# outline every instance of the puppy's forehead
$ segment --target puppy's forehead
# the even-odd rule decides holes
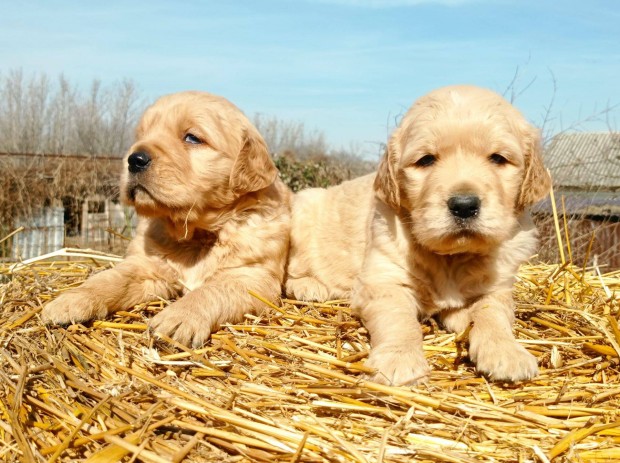
[[[414,119],[428,120],[448,118],[465,120],[496,118],[522,117],[514,107],[500,95],[490,90],[472,86],[452,86],[438,89],[422,97],[414,103],[406,117]]]
[[[481,143],[490,142],[494,139],[502,139],[507,142],[519,136],[520,128],[528,124],[518,110],[498,94],[489,90],[472,86],[452,86],[438,89],[422,97],[414,103],[401,122],[401,141],[405,144],[416,142],[436,143],[441,141],[445,144],[449,144],[451,139],[455,142],[469,140]]]
[[[243,130],[247,125],[247,120],[241,111],[226,99],[218,96],[203,92],[182,92],[174,94],[163,96],[147,109],[139,124],[137,133],[139,137],[147,133],[162,132],[182,134],[191,130],[196,135],[206,139],[209,144],[219,149],[223,149],[231,143],[235,144],[243,137]]]
[[[216,120],[238,119],[241,112],[231,103],[224,98],[206,93],[198,92],[184,92],[164,96],[159,99],[149,107],[143,115],[141,123],[146,127],[158,125],[158,124],[175,125],[174,122],[181,123],[187,120],[195,121],[197,123],[206,123]]]
[[[503,126],[505,130],[511,131],[518,126],[528,124],[519,111],[501,96],[493,91],[478,87],[470,86],[452,86],[438,89],[418,99],[411,107],[403,119],[401,125],[405,132],[422,129],[427,125],[453,124],[474,125],[479,122],[480,126],[493,124],[497,127]]]

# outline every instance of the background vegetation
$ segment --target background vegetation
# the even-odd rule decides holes
[[[89,89],[83,91],[73,84],[63,75],[54,80],[43,74],[26,77],[21,70],[13,70],[4,75],[0,74],[0,152],[11,153],[98,155],[121,155],[130,145],[134,126],[144,106],[133,81],[127,80],[106,87],[98,80],[94,80]]]
[[[0,240],[13,230],[15,220],[30,220],[45,206],[77,207],[85,199],[95,194],[115,200],[118,196],[118,180],[122,166],[120,160],[131,144],[135,125],[147,103],[141,96],[135,83],[129,79],[108,86],[95,79],[87,89],[80,89],[62,74],[55,79],[43,74],[28,76],[18,69],[0,75],[0,199]],[[310,187],[326,187],[374,171],[383,147],[379,149],[376,159],[368,160],[355,155],[355,148],[348,150],[331,148],[320,131],[307,129],[303,123],[258,114],[251,118],[267,142],[283,181],[295,191]],[[579,263],[592,252],[602,257],[599,262],[616,258],[620,251],[595,246],[589,251],[592,230],[586,229],[576,220],[570,219],[567,223],[571,240],[575,241],[573,256]],[[553,224],[548,214],[536,217],[539,227],[543,232],[540,258],[549,262],[559,262],[558,247]],[[600,229],[612,234],[608,229],[615,224],[601,223]]]
[[[56,80],[44,74],[27,77],[19,69],[0,75],[0,212],[0,222],[6,231],[15,217],[29,218],[45,205],[59,205],[68,198],[79,201],[95,193],[114,198],[118,195],[116,184],[122,166],[115,159],[123,156],[131,144],[135,125],[147,103],[142,99],[134,82],[129,80],[107,86],[95,79],[87,90],[82,90],[61,74]],[[328,186],[373,170],[375,164],[347,152],[330,150],[321,132],[307,130],[302,123],[288,122],[256,115],[253,120],[264,135],[284,180],[294,190],[312,186]]]
[[[80,201],[96,193],[112,197],[116,195],[116,184],[119,172],[115,158],[119,158],[130,145],[134,126],[144,106],[134,83],[128,80],[105,87],[96,79],[84,92],[62,75],[53,80],[45,74],[27,77],[19,69],[0,75],[0,194],[0,232],[10,231],[14,219],[27,220],[33,218],[43,206],[61,206],[68,201]]]

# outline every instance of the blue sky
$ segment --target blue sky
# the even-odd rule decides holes
[[[147,102],[165,93],[189,89],[205,90],[225,96],[251,116],[256,112],[305,123],[307,128],[322,131],[333,148],[352,148],[371,157],[377,152],[377,144],[385,141],[396,120],[416,98],[439,86],[458,83],[478,84],[503,93],[515,77],[516,104],[532,122],[541,125],[551,104],[547,133],[569,129],[585,119],[595,119],[576,126],[579,130],[620,130],[620,112],[617,108],[602,116],[591,117],[606,107],[620,104],[620,3],[615,0],[384,0],[352,0],[104,1],[41,0],[37,2],[0,0],[0,74],[19,67],[27,73],[44,72],[53,77],[61,73],[85,89],[95,77],[107,85],[128,77],[135,81]]]

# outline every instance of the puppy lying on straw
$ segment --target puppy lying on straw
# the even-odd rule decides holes
[[[537,243],[535,230],[526,208],[546,196],[550,186],[550,179],[541,161],[539,132],[527,122],[517,110],[495,92],[471,86],[454,86],[436,90],[415,102],[391,137],[377,173],[356,179],[328,189],[311,189],[298,194],[293,205],[291,245],[286,286],[287,293],[299,299],[320,300],[350,297],[370,334],[372,347],[367,364],[377,370],[373,380],[388,384],[415,384],[429,376],[429,368],[422,349],[422,332],[419,321],[437,314],[447,329],[458,333],[469,329],[469,355],[479,371],[496,380],[518,381],[534,377],[537,373],[537,359],[516,342],[512,332],[513,312],[512,286],[519,264],[535,252]]]
[[[152,319],[151,326],[155,331],[170,336],[183,344],[202,345],[220,324],[241,320],[243,314],[257,310],[263,304],[249,294],[251,290],[270,300],[280,296],[288,246],[290,214],[290,193],[279,177],[263,140],[255,128],[235,106],[223,98],[201,92],[185,92],[162,97],[144,113],[137,129],[136,140],[125,160],[126,167],[121,180],[121,194],[125,202],[134,206],[140,217],[136,238],[130,244],[126,259],[114,268],[94,275],[78,288],[66,292],[44,307],[42,317],[48,323],[64,324],[104,317],[114,311],[159,298],[179,298]]]

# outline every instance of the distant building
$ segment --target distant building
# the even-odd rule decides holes
[[[620,132],[602,132],[600,133],[563,133],[555,136],[544,150],[544,160],[552,175],[557,208],[559,214],[565,212],[569,221],[569,234],[574,250],[574,261],[582,260],[594,231],[596,238],[590,256],[598,255],[600,263],[605,263],[614,268],[620,268]],[[544,218],[550,216],[552,211],[550,199],[546,199],[534,208],[534,213],[538,215],[538,222],[547,233],[549,224]]]
[[[566,133],[555,136],[545,150],[544,155],[545,163],[552,173],[555,191],[565,195],[565,199],[567,211],[570,215],[599,216],[608,218],[620,216],[620,132],[604,132],[600,133]]]

